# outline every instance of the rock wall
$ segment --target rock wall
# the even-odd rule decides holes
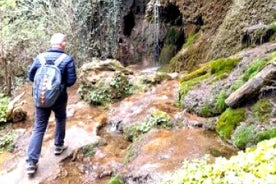
[[[242,40],[247,29],[253,26],[260,25],[268,25],[274,21],[275,21],[276,12],[275,9],[275,0],[234,0],[223,22],[220,26],[214,39],[210,50],[209,59],[223,57],[227,57],[237,52],[243,48]],[[251,44],[248,44],[248,46],[255,46],[256,42]],[[263,40],[263,42],[271,41],[269,39]],[[262,42],[258,43],[262,45]],[[259,28],[262,29],[262,27]]]

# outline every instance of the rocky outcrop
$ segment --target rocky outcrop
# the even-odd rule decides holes
[[[254,0],[234,0],[223,22],[220,26],[213,41],[212,46],[210,50],[209,59],[212,58],[227,57],[241,50],[244,46],[242,43],[246,34],[246,30],[250,30],[253,26],[260,25],[258,24],[268,25],[274,21],[275,21],[275,0],[266,0],[262,1]],[[250,46],[255,46],[256,42],[254,42],[254,39],[260,39],[265,35],[261,34],[257,38],[253,38],[253,42],[247,45]],[[269,41],[269,37],[258,43],[260,44]]]

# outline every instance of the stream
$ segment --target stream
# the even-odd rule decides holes
[[[29,139],[33,118],[29,118],[25,123],[14,125],[14,129],[24,129],[24,134],[22,135],[16,152],[12,154],[4,153],[1,154],[1,166],[0,183],[5,183],[10,178],[17,178],[10,184],[35,183],[49,184],[52,183],[65,184],[72,183],[85,183],[106,184],[111,177],[118,175],[124,178],[124,182],[133,184],[150,183],[155,179],[162,177],[163,174],[174,170],[181,167],[183,160],[203,157],[206,154],[210,154],[214,157],[221,156],[229,158],[232,155],[236,153],[235,149],[221,140],[214,132],[205,130],[197,127],[186,126],[185,123],[190,122],[193,124],[206,122],[206,119],[190,114],[184,112],[175,106],[175,97],[178,87],[178,80],[166,80],[143,93],[135,94],[109,106],[108,108],[94,107],[79,101],[77,95],[78,86],[69,89],[68,118],[66,139],[70,149],[66,152],[64,156],[57,158],[48,155],[52,148],[51,144],[53,140],[54,124],[54,120],[50,118],[49,127],[44,138],[42,153],[42,158],[39,164],[39,171],[36,177],[30,180],[24,176],[24,153]],[[138,140],[131,142],[126,138],[118,128],[124,124],[136,122],[143,119],[148,116],[152,109],[158,109],[166,112],[172,117],[180,113],[183,117],[183,124],[170,129],[166,128],[154,128],[150,131],[140,136]],[[30,93],[31,85],[27,83],[22,87],[21,91],[28,91],[24,99],[29,102],[26,107],[30,116],[32,113],[32,98]],[[6,158],[4,162],[2,158]]]

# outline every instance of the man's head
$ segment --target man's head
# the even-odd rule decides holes
[[[57,33],[53,34],[50,41],[52,49],[53,48],[59,48],[63,50],[65,50],[66,44],[66,36],[64,34],[60,33]]]

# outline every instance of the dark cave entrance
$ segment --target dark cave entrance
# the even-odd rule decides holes
[[[130,11],[127,15],[123,17],[123,34],[128,37],[131,35],[132,30],[135,25],[135,17],[132,11]]]

